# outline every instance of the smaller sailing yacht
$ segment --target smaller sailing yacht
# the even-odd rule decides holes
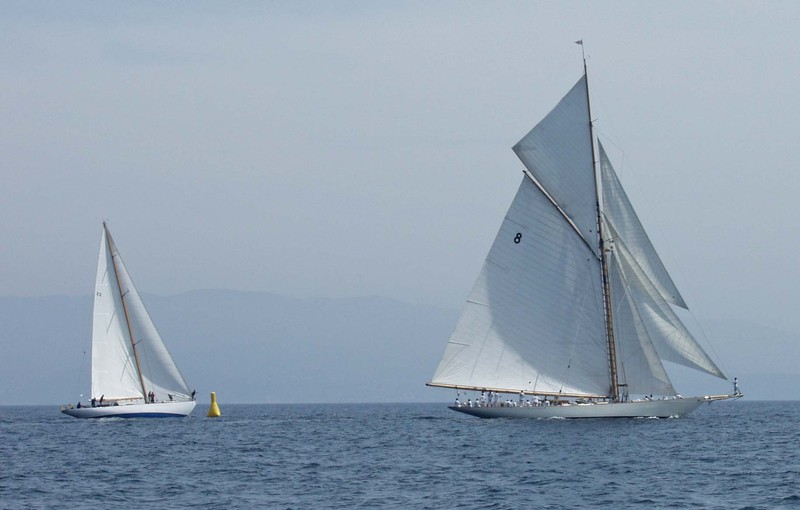
[[[66,405],[61,408],[62,413],[79,418],[127,417],[168,417],[189,415],[195,407],[194,392],[190,391],[155,327],[133,283],[108,229],[104,221],[97,271],[93,317],[91,387],[91,401],[86,405]]]
[[[669,361],[725,380],[725,375],[691,335],[670,306],[687,307],[645,232],[592,126],[585,60],[584,74],[549,114],[512,148],[525,166],[523,178],[429,386],[481,392],[481,398],[465,405],[457,401],[452,410],[480,417],[573,418],[685,416],[704,403],[742,397],[737,386],[733,394],[683,397],[675,390],[662,362]]]

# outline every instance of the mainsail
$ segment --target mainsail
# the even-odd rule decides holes
[[[661,361],[675,362],[724,379],[722,372],[698,344],[669,305],[687,307],[656,252],[625,193],[599,140],[600,177],[595,172],[587,84],[585,74],[559,104],[513,148],[528,169],[490,250],[430,385],[457,388],[514,392],[523,391],[541,395],[625,397],[608,394],[620,388],[623,393],[672,395],[676,393]],[[603,212],[599,215],[597,178],[602,181]],[[607,267],[608,290],[604,293],[603,258]],[[603,222],[604,244],[598,235],[598,220]],[[606,316],[606,300],[611,311]]]
[[[431,384],[438,385],[581,396],[600,396],[608,393],[609,369],[607,359],[601,272],[596,245],[596,199],[584,77],[548,115],[513,148],[532,175],[525,176],[491,249]]]
[[[98,398],[102,396],[110,400],[144,398],[130,339],[120,291],[117,280],[107,232],[104,227],[102,234],[96,280],[93,317],[91,395]]]
[[[186,400],[190,398],[190,391],[148,314],[109,232],[105,225],[102,236],[96,284],[92,347],[92,395],[97,398],[104,395],[107,400],[144,399],[151,390],[162,398],[170,394],[174,400]]]

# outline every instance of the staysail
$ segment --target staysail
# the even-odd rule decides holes
[[[619,265],[627,283],[627,288],[635,305],[639,320],[643,323],[649,338],[662,360],[677,363],[723,379],[727,378],[691,334],[637,263],[621,237],[614,242],[614,249],[620,263]],[[617,234],[612,227],[611,234]]]
[[[613,242],[616,263],[615,268],[625,282],[623,299],[629,299],[633,306],[633,321],[643,330],[639,336],[641,342],[649,341],[662,360],[677,363],[725,379],[724,375],[683,324],[668,303],[687,308],[685,303],[654,248],[626,194],[601,143],[598,141],[603,188],[603,210],[608,232]],[[615,327],[627,327],[622,317],[615,317]],[[616,293],[612,292],[612,299],[618,304]],[[653,366],[653,374],[663,369]]]
[[[623,188],[600,141],[598,141],[601,174],[602,178],[603,206],[604,216],[614,229],[625,241],[631,250],[631,254],[661,295],[666,301],[683,308],[687,306],[654,248]]]
[[[185,400],[190,398],[190,391],[147,312],[108,230],[104,227],[97,275],[93,337],[92,376],[92,394],[96,397],[103,395],[108,399],[144,398],[151,390],[161,398],[171,395],[174,400]]]
[[[623,384],[629,394],[647,394],[672,395],[676,393],[658,354],[650,338],[646,327],[637,310],[636,297],[630,290],[616,254],[612,251],[610,255],[609,267],[616,347],[619,383]]]

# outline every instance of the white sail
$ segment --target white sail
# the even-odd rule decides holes
[[[588,244],[596,246],[597,227],[595,173],[592,157],[592,145],[589,120],[586,80],[584,75],[550,113],[512,148],[526,167],[547,192],[575,224]]]
[[[132,281],[105,223],[102,233],[95,288],[92,343],[91,406],[67,404],[60,409],[62,413],[78,418],[100,418],[177,417],[189,415],[195,407],[194,392],[190,392],[152,322]]]
[[[614,250],[620,263],[620,267],[640,320],[646,329],[648,335],[661,359],[683,365],[723,379],[727,378],[686,328],[638,264],[623,241],[619,237],[614,243]],[[612,234],[616,234],[612,228]]]
[[[670,305],[686,306],[644,230],[599,142],[599,172],[595,167],[586,78],[585,74],[557,106],[513,148],[528,170],[495,239],[429,386],[565,397],[602,397],[598,400],[584,398],[539,401],[499,403],[482,399],[476,404],[457,401],[451,409],[480,417],[581,418],[599,417],[684,416],[703,403],[742,397],[740,393],[685,398],[677,395],[663,362],[668,360],[724,379],[724,375],[683,325]],[[656,394],[670,398],[630,400],[630,396]],[[600,188],[603,195],[603,208],[597,207]]]
[[[431,383],[435,385],[572,395],[608,395],[609,371],[605,333],[601,278],[599,261],[558,210],[528,177],[524,177],[485,262]]]
[[[144,398],[139,380],[119,290],[105,228],[102,234],[96,278],[93,317],[91,395],[97,398],[104,397],[108,400]]]
[[[644,324],[638,313],[634,299],[625,280],[619,262],[612,252],[609,256],[609,265],[616,351],[619,383],[626,385],[627,392],[631,394],[644,394],[675,395],[675,391]]]
[[[614,228],[618,235],[625,243],[634,259],[666,301],[683,308],[687,307],[651,242],[628,198],[612,166],[602,145],[598,139],[603,196],[603,211],[606,219]]]
[[[131,279],[120,254],[109,234],[109,244],[115,258],[121,289],[121,294],[124,298],[131,330],[136,346],[142,376],[147,392],[153,391],[158,399],[167,399],[170,394],[174,400],[185,400],[190,398],[190,392],[185,382],[154,325]]]

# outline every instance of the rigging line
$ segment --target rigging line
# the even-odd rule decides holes
[[[719,365],[723,365],[719,368],[726,374],[730,374],[729,368],[725,365],[724,361],[717,351],[714,344],[709,337],[691,309],[689,309],[689,313],[693,320],[695,324],[698,328],[705,342],[711,350],[715,360]]]
[[[542,185],[527,168],[523,168],[523,173],[548,200],[557,210],[563,218],[568,223],[590,251],[596,258],[600,259],[600,256],[592,245],[581,232],[572,220],[545,189]]]
[[[576,321],[576,328],[570,346],[571,346],[567,365],[563,372],[565,375],[561,377],[561,385],[559,391],[559,393],[563,391],[564,386],[570,382],[570,377],[572,365],[576,348],[582,328],[583,320]],[[579,308],[581,320],[582,319],[588,318],[586,302],[589,298],[589,294],[594,297],[596,297],[596,292],[583,292]],[[592,278],[593,279],[588,279],[593,288],[596,284],[596,279]],[[593,264],[591,259],[587,259],[587,264],[591,266]]]
[[[619,151],[621,155],[620,159],[620,163],[619,167],[615,166],[614,167],[615,172],[620,179],[623,172],[626,154],[622,146],[617,143],[607,134],[600,129],[595,127],[595,135],[602,135],[603,139],[610,144]],[[604,143],[604,148],[608,146]],[[609,156],[609,162],[611,159]]]
[[[604,313],[605,301],[602,279],[592,278],[592,294],[595,299],[595,305],[599,307]],[[600,262],[599,260],[595,262]]]
[[[651,232],[664,232],[663,224],[658,215],[653,211],[664,210],[659,204],[665,203],[661,194],[654,201],[652,195],[644,188],[640,184],[635,178],[628,178],[622,187],[622,172],[617,170],[615,166],[611,165],[612,169],[616,175],[636,218],[641,226],[643,232],[653,249],[657,258],[660,262],[667,277],[677,291],[679,297],[683,298],[683,294],[668,268],[675,266],[665,259],[661,250],[656,250],[656,245],[669,248],[674,244],[654,242]],[[639,196],[642,200],[631,200],[630,191]],[[687,310],[689,308],[687,299],[683,299]],[[652,225],[654,229],[645,228],[645,224]],[[609,165],[612,159],[609,157]],[[646,218],[644,221],[642,212]],[[633,206],[636,201],[636,207]],[[635,171],[632,175],[636,175]]]
[[[87,364],[87,359],[90,359],[87,356],[87,351],[83,349],[81,359],[80,370],[76,372],[76,380],[75,387],[79,388],[83,385],[81,379],[83,379],[84,375]],[[90,371],[90,393],[91,391],[91,368]],[[82,394],[79,389],[78,393],[79,395],[83,395]]]
[[[120,375],[120,381],[122,381],[126,373],[131,382],[135,385],[139,382],[136,379],[126,368],[130,365],[132,368],[133,366],[132,356],[128,353],[125,363],[122,368]]]
[[[152,329],[152,333],[158,338],[159,342],[152,341],[145,345],[156,345],[160,344],[159,348],[164,352],[169,360],[171,365],[178,377],[178,382],[182,383],[184,388],[180,388],[184,391],[188,391],[189,388],[183,375],[178,368],[169,350],[161,337],[144,302],[139,295],[139,304],[144,316],[148,318],[150,325],[149,329]],[[150,371],[148,366],[148,373],[151,383],[153,382]],[[156,353],[156,359],[160,358]],[[131,278],[131,284],[133,287],[133,282]],[[171,375],[170,379],[175,379]]]
[[[535,380],[533,382],[533,386],[532,388],[535,393],[536,390],[537,385],[538,387],[538,381],[540,377],[541,373],[537,371]],[[530,385],[530,382],[529,383]]]
[[[596,137],[592,115],[587,62],[584,54],[583,64],[588,118],[589,138],[591,147],[592,169],[594,180],[596,212],[596,224],[597,232],[596,239],[598,243],[602,278],[607,350],[608,355],[610,387],[609,391],[613,400],[617,400],[619,396],[617,369],[616,348],[614,336],[613,311],[611,301],[611,293],[608,270],[608,260],[605,252],[604,225],[601,215],[601,210],[600,206],[602,201],[601,184],[601,178],[598,157],[595,146],[597,144],[599,150],[599,141]]]
[[[684,355],[690,352],[698,355],[721,372],[723,371],[711,357],[696,340],[681,319],[671,304],[667,302],[657,289],[638,263],[630,254],[623,241],[619,240],[620,246],[624,247],[630,259],[626,261],[633,270],[637,279],[650,297],[651,301],[658,307],[657,313],[660,321],[669,325],[672,331],[669,335],[678,335],[686,337],[692,341],[691,345],[681,344],[680,348],[674,347],[677,352]],[[707,367],[701,368],[701,364],[695,360],[691,360],[695,365],[694,369],[714,375]]]
[[[145,343],[141,350],[141,368],[143,375],[150,387],[149,390],[154,392],[155,388],[155,385],[153,380],[151,366],[149,358],[149,349],[144,348],[149,344]],[[136,343],[138,344],[145,341],[145,333],[143,332],[140,335],[140,340]],[[144,332],[145,328],[142,328]]]
[[[627,384],[627,378],[626,365],[623,359],[626,359],[624,350],[618,336],[615,336],[615,339],[617,350],[620,354],[618,357],[618,363],[617,370],[622,373],[622,380]],[[623,293],[622,297],[619,301],[616,306],[611,305],[614,310],[614,316],[619,318],[619,314],[625,301],[631,302],[632,298],[629,287],[622,281]],[[610,249],[613,250],[613,237],[609,238]],[[620,279],[624,280],[624,276],[621,271],[617,270],[619,274]],[[618,265],[616,258],[616,254],[614,254],[613,262]],[[620,329],[615,329],[615,333],[620,333]],[[611,282],[612,288],[614,282]],[[614,291],[617,292],[619,288]]]
[[[616,133],[622,132],[615,124],[613,115],[609,115],[605,112],[612,112],[619,111],[619,108],[608,108],[606,101],[607,98],[614,97],[615,94],[606,94],[601,91],[615,90],[619,89],[613,84],[605,80],[603,70],[599,68],[593,68],[592,76],[593,90],[599,92],[592,95],[592,108],[596,113],[592,122],[596,135],[599,130],[619,151],[624,153],[620,144],[616,143],[612,137],[601,129],[598,129],[598,124],[609,126],[609,132]],[[592,58],[588,55],[587,60]]]
[[[131,345],[136,363],[140,383],[143,394],[142,396],[146,399],[147,393],[141,371],[141,367],[139,363],[138,354],[135,344],[135,340],[131,326],[129,312],[128,314],[127,306],[122,289],[120,279],[119,269],[117,265],[117,258],[121,258],[106,223],[103,224],[107,240],[108,249],[111,256],[112,262],[117,284],[117,290],[119,291],[128,330]]]
[[[660,354],[653,341],[652,336],[646,324],[642,319],[642,315],[632,293],[632,287],[628,281],[628,277],[620,265],[619,275],[626,292],[626,296],[629,302],[634,320],[638,320],[645,334],[645,338],[652,348],[656,355],[656,357],[666,378],[666,383],[673,392],[676,392],[668,373],[665,368]],[[650,375],[655,378],[654,372],[650,368]]]
[[[602,282],[594,279],[595,294],[595,302],[605,314],[604,308],[606,305],[604,297],[604,292],[602,288]],[[621,356],[615,354],[616,363],[617,379],[618,385],[620,381],[620,372],[622,372],[622,380],[626,382],[625,367],[621,360]],[[622,301],[616,308],[614,305],[614,300],[610,299],[608,305],[612,310],[612,322],[617,317],[616,313],[619,311]],[[608,258],[610,253],[613,253],[613,237],[608,237],[605,244],[607,252],[606,257]],[[614,330],[615,332],[614,337],[615,351],[620,351],[620,343],[617,337],[617,330],[615,326]],[[608,284],[610,289],[614,292],[610,271],[609,269],[609,280]],[[625,289],[625,295],[627,298],[628,289]],[[609,259],[608,264],[610,265],[612,261]]]

